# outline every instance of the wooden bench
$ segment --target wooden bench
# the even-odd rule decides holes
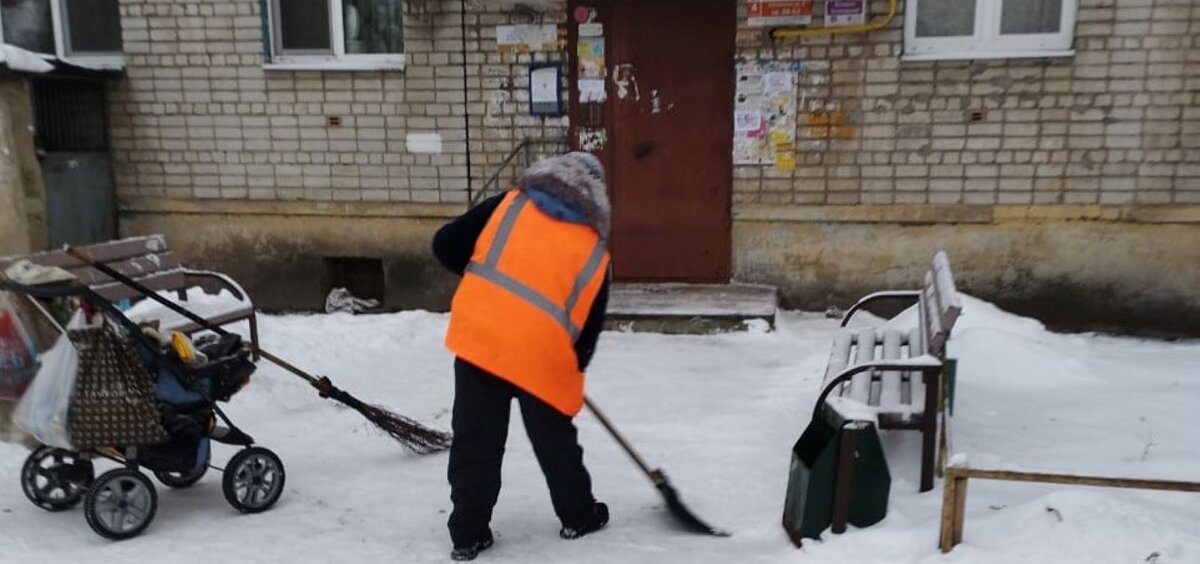
[[[933,489],[937,426],[946,369],[946,347],[951,331],[962,311],[962,303],[955,286],[947,255],[939,251],[934,258],[921,290],[876,292],[862,298],[848,310],[842,320],[842,328],[846,327],[853,315],[872,303],[884,300],[905,300],[918,304],[919,319],[915,327],[870,327],[844,330],[835,337],[820,396],[815,409],[833,411],[832,416],[842,424],[849,421],[866,421],[883,429],[904,429],[921,431],[923,437],[920,492]],[[844,531],[845,522],[838,524],[839,504],[848,502],[835,495],[834,532]],[[851,468],[838,468],[838,476],[848,475]]]
[[[119,272],[156,291],[175,291],[181,300],[186,300],[186,289],[199,286],[206,290],[223,289],[228,291],[241,303],[239,307],[207,319],[215,325],[225,325],[245,320],[249,321],[250,339],[257,356],[258,338],[257,320],[253,305],[244,289],[225,274],[184,268],[176,255],[169,248],[163,235],[153,235],[94,244],[78,248],[97,261],[106,264]],[[0,257],[0,272],[19,260],[26,259],[38,265],[61,267],[74,275],[105,299],[115,303],[124,300],[136,301],[144,297],[140,293],[112,279],[99,271],[80,262],[61,250],[56,250],[24,256]],[[198,324],[189,321],[182,324],[163,328],[189,334],[204,329]]]

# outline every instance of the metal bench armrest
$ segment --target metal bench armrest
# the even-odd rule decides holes
[[[253,347],[253,358],[256,362],[260,358],[257,316],[254,305],[248,294],[241,285],[230,277],[220,272],[193,270],[184,268],[184,273],[186,278],[204,278],[217,280],[224,288],[228,290],[241,302],[245,304],[247,312],[244,318],[249,321],[250,341]]]
[[[841,322],[841,327],[846,327],[848,323],[854,314],[867,305],[873,302],[888,299],[905,299],[915,303],[920,300],[921,291],[917,290],[894,290],[890,291],[881,291],[872,293],[858,300],[844,315]]]
[[[230,277],[222,273],[211,271],[192,270],[184,268],[183,271],[186,277],[191,278],[203,278],[216,280],[235,297],[238,301],[245,302],[253,308],[247,292],[235,281]],[[189,281],[189,286],[192,285]]]

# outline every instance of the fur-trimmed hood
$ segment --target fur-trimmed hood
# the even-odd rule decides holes
[[[611,228],[611,208],[606,187],[603,168],[600,162],[594,155],[584,152],[572,152],[567,154],[544,159],[528,167],[518,183],[518,189],[527,192],[542,211],[561,219],[570,221],[575,218],[564,216],[549,207],[543,198],[536,197],[537,192],[551,196],[578,214],[585,224],[590,226],[604,239],[608,239]]]

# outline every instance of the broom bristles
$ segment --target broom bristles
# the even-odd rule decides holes
[[[452,439],[452,434],[428,428],[413,420],[381,406],[367,404],[348,393],[332,385],[327,378],[322,378],[318,387],[322,396],[334,399],[354,409],[385,433],[416,454],[431,454],[449,449]]]
[[[452,439],[452,434],[428,428],[413,420],[376,405],[372,405],[362,410],[364,416],[384,432],[407,448],[418,454],[431,454],[449,449]]]

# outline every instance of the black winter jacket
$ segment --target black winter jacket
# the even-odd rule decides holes
[[[474,252],[477,240],[494,212],[498,207],[506,194],[502,193],[487,199],[439,229],[433,240],[433,252],[444,267],[457,275],[462,276]],[[586,321],[574,346],[578,360],[579,370],[585,371],[592,357],[606,316],[610,280],[606,278],[594,301]]]

